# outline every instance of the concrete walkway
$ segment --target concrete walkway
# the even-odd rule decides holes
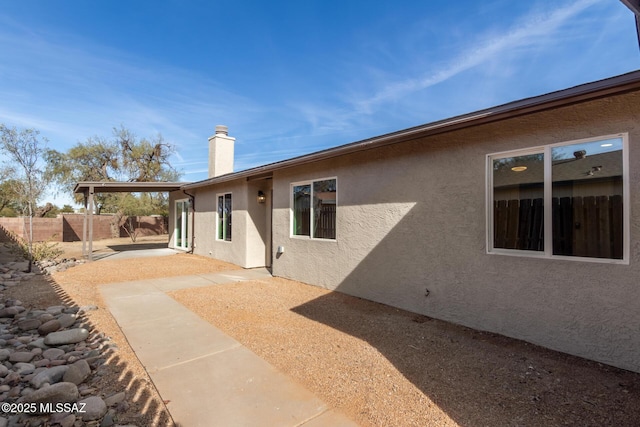
[[[120,283],[101,286],[101,292],[109,309],[123,331],[136,354],[148,372],[163,400],[168,401],[167,407],[176,424],[183,427],[210,426],[295,426],[313,427],[328,426],[336,427],[358,426],[340,413],[335,412],[311,393],[243,346],[165,294],[166,291],[271,277],[267,269],[252,269]]]

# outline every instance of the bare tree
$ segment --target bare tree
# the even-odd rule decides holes
[[[29,271],[31,271],[33,240],[33,219],[34,209],[38,200],[42,195],[46,187],[43,170],[39,166],[47,142],[46,138],[39,137],[39,131],[32,129],[23,129],[19,131],[15,128],[9,128],[0,123],[0,147],[8,156],[7,163],[14,176],[13,181],[18,188],[19,202],[24,216],[28,217],[29,224],[28,237]]]

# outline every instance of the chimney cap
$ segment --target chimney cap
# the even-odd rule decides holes
[[[215,128],[215,134],[221,134],[228,135],[228,127],[224,125],[217,125]]]

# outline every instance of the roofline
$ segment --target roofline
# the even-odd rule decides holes
[[[575,104],[600,98],[640,90],[640,69],[629,73],[556,91],[546,94],[515,101],[490,108],[434,122],[320,151],[241,171],[227,174],[183,185],[182,189],[190,189],[245,178],[250,179],[257,175],[268,177],[273,171],[296,166],[362,151],[470,127]]]
[[[76,184],[73,191],[75,193],[88,193],[92,188],[94,192],[98,193],[121,192],[155,192],[174,191],[178,190],[184,185],[190,183],[184,182],[117,182],[111,181],[107,182],[93,181],[83,181]]]

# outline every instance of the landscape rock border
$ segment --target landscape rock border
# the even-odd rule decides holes
[[[0,293],[0,409],[10,410],[0,412],[0,426],[38,426],[42,425],[69,427],[92,425],[103,427],[117,426],[118,414],[127,410],[129,406],[125,390],[105,397],[101,393],[98,386],[105,362],[112,353],[117,351],[117,346],[105,335],[95,331],[84,315],[87,311],[94,310],[95,306],[83,307],[60,305],[39,308],[27,307],[19,300],[6,297]],[[25,284],[37,274],[49,274],[53,271],[59,271],[84,262],[75,260],[65,260],[58,262],[37,262],[38,272],[27,273],[28,261],[19,261],[2,264],[0,268],[0,292],[12,287]]]

